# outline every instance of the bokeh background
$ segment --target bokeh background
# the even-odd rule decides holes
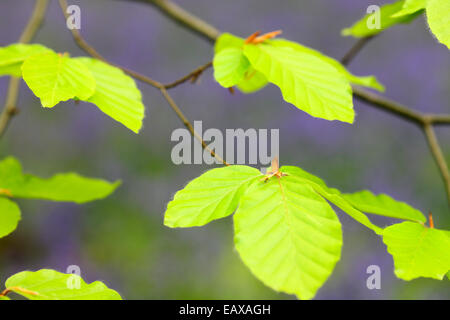
[[[20,199],[23,218],[16,232],[0,241],[0,282],[18,271],[51,268],[64,272],[69,265],[79,265],[84,278],[89,281],[100,279],[129,299],[291,299],[295,297],[274,292],[255,279],[241,261],[233,246],[232,218],[222,219],[201,228],[170,229],[163,226],[164,207],[176,191],[210,167],[203,165],[174,165],[171,161],[171,132],[183,125],[154,88],[138,83],[147,109],[144,130],[137,136],[100,112],[95,106],[85,103],[65,102],[50,110],[44,110],[26,86],[22,87],[19,103],[21,113],[13,122],[0,146],[0,158],[11,155],[21,160],[27,172],[48,176],[58,172],[74,171],[84,175],[112,180],[121,179],[124,183],[115,194],[104,200],[82,206]],[[186,84],[173,90],[173,97],[191,120],[203,120],[203,128],[280,128],[280,151],[282,164],[297,165],[325,179],[329,185],[349,192],[365,189],[386,193],[411,204],[425,212],[432,211],[438,227],[450,229],[450,217],[442,182],[421,132],[410,124],[356,101],[357,118],[354,125],[315,119],[283,102],[278,89],[272,85],[253,95],[231,94],[216,84],[209,69],[197,85]],[[68,3],[80,5],[82,13],[82,34],[109,60],[141,72],[163,82],[174,80],[210,60],[213,52],[209,43],[174,24],[149,5],[127,1],[77,0]],[[183,0],[182,5],[223,31],[246,36],[260,29],[265,32],[283,28],[285,37],[320,50],[338,59],[355,43],[354,39],[341,37],[339,32],[362,16],[369,5],[387,3],[383,1],[352,0],[278,1],[261,0],[233,1]],[[375,74],[387,88],[386,95],[417,110],[449,113],[450,58],[448,50],[433,39],[423,17],[410,24],[394,27],[373,40],[349,67],[357,75]],[[342,258],[332,275],[318,293],[317,299],[450,299],[449,282],[423,279],[406,282],[394,277],[392,259],[379,238],[338,210],[344,231]],[[84,55],[74,44],[56,0],[51,2],[46,21],[35,40],[61,52],[70,52],[73,56]],[[1,0],[0,5],[0,45],[5,46],[17,40],[32,10],[34,0]],[[368,290],[366,268],[371,264],[379,265],[382,271],[381,290]],[[450,129],[438,128],[438,135],[450,163]],[[4,100],[8,78],[0,78],[0,97]],[[374,219],[386,225],[393,221]]]

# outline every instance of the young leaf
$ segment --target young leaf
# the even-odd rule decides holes
[[[22,173],[22,169],[20,163],[15,159],[10,157],[0,162],[0,188],[8,190],[13,198],[30,198],[57,201],[74,202],[79,204],[107,197],[120,185],[120,182],[112,183],[97,179],[84,178],[74,173],[60,174],[54,176],[48,179],[44,179],[31,175]]]
[[[269,43],[263,43],[258,45],[250,44],[244,46],[244,53],[254,68],[263,74],[271,82],[275,84],[280,88],[285,100],[313,116],[329,120],[338,120],[346,122],[353,123],[354,115],[351,88],[348,82],[343,75],[327,62],[307,52],[303,52],[287,47],[280,47],[272,45]]]
[[[35,272],[26,271],[16,274],[8,278],[5,285],[7,289],[31,300],[122,300],[121,296],[115,291],[106,287],[103,283],[98,281],[88,284],[78,275],[61,273],[53,270],[43,269]]]
[[[397,17],[391,16],[396,13],[402,9],[404,2],[404,0],[401,1],[398,1],[391,4],[388,4],[381,6],[379,14],[380,14],[379,19],[380,24],[379,27],[372,25],[372,21],[377,13],[372,13],[368,14],[363,18],[357,22],[351,27],[342,30],[341,34],[344,36],[352,36],[357,38],[371,36],[375,35],[385,30],[394,25],[402,23],[409,23],[422,13],[419,11],[408,15]]]
[[[273,46],[284,47],[289,47],[297,51],[309,53],[327,62],[338,70],[350,83],[367,87],[383,92],[385,91],[384,86],[373,76],[356,76],[352,74],[347,70],[345,66],[338,61],[330,57],[325,55],[318,51],[302,45],[298,43],[281,39],[277,39],[270,42]]]
[[[238,48],[226,48],[217,53],[216,54],[213,61],[214,71],[214,76],[217,82],[222,86],[226,88],[232,87],[241,82],[244,78],[244,77],[250,66],[248,59],[244,55],[242,49]]]
[[[250,65],[249,65],[248,60],[243,54],[244,39],[240,38],[228,33],[223,33],[217,40],[215,46],[215,61],[219,55],[219,62],[223,55],[222,51],[232,49],[234,49],[235,58],[238,57],[238,52],[240,52],[239,60],[237,59],[238,64],[246,64],[241,62],[242,59],[247,62],[248,66],[244,72],[243,77],[240,77],[239,72],[237,74],[239,81],[235,82],[232,86],[236,85],[240,91],[247,94],[255,92],[261,89],[267,85],[268,81],[265,76]],[[229,72],[228,70],[224,69],[216,75],[216,66],[214,66],[216,79],[223,86],[224,86],[219,80],[221,74]],[[224,84],[229,85],[229,82]],[[232,74],[236,76],[236,73]]]
[[[12,76],[21,77],[22,75],[21,67],[24,61],[31,56],[42,53],[48,52],[52,52],[51,50],[41,45],[37,44],[13,44],[6,47],[0,48],[0,76],[4,75],[8,75]]]
[[[215,53],[218,53],[225,49],[232,48],[242,49],[244,45],[245,40],[239,37],[233,35],[229,33],[223,33],[217,39],[214,47]]]
[[[266,77],[260,72],[255,69],[251,66],[250,66],[246,72],[243,79],[238,83],[237,84],[237,88],[242,92],[247,94],[255,92],[265,87],[268,83],[268,81]]]
[[[85,101],[94,94],[95,88],[95,80],[88,68],[80,62],[70,58],[67,54],[62,55],[52,52],[30,56],[22,65],[22,73],[24,80],[35,95],[41,99],[41,104],[45,107],[51,108],[61,101],[65,101],[69,99],[77,97]]]
[[[142,98],[141,93],[137,87],[135,81],[121,70],[115,67],[93,58],[82,57],[73,59],[85,65],[91,72],[95,79],[96,83],[95,93],[87,99],[82,99],[94,104],[103,112],[136,133],[141,129],[145,113],[145,108],[142,102]]]
[[[342,196],[358,210],[369,213],[388,217],[425,223],[427,221],[425,216],[418,210],[403,202],[395,200],[389,196],[384,194],[375,195],[369,191],[365,190],[351,194],[343,194]]]
[[[242,197],[237,211],[234,217],[235,229],[235,245],[243,261],[257,277],[267,285],[275,290],[297,295],[300,299],[311,299],[333,271],[335,265],[340,258],[342,242],[342,234],[340,222],[330,206],[306,184],[301,183],[289,176],[279,178],[273,177],[267,182],[259,182],[252,184]]]
[[[450,1],[436,0],[429,0],[426,9],[428,21],[431,30],[436,37],[440,42],[444,44],[450,49]]]
[[[20,210],[18,206],[13,202],[6,198],[0,196],[0,238],[5,237],[16,229],[19,221],[21,218]]]
[[[247,166],[241,166],[235,165],[226,167],[209,170],[199,177],[190,182],[185,188],[175,194],[174,198],[168,205],[165,215],[164,224],[170,228],[183,227],[203,226],[211,221],[225,217],[233,213],[237,206],[240,198],[248,183],[262,175],[258,170]]]
[[[418,11],[425,9],[427,1],[428,0],[405,0],[401,10],[392,15],[392,17],[398,17],[408,15],[410,15],[417,12]]]
[[[450,232],[426,227],[418,223],[405,222],[393,225],[387,228],[383,232],[383,240],[387,247],[388,252],[393,256],[396,276],[404,280],[410,280],[421,277],[427,277],[441,280],[450,271]]]
[[[321,196],[328,201],[332,203],[350,216],[358,222],[375,232],[377,234],[381,234],[383,229],[373,224],[367,216],[363,213],[354,207],[346,200],[342,196],[339,190],[334,188],[330,188],[319,178],[313,175],[308,173],[301,169],[296,167],[286,166],[281,168],[281,171],[290,175],[294,178],[299,179],[303,182],[308,184]]]

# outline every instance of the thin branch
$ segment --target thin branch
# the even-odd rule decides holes
[[[435,132],[431,124],[425,124],[423,128],[430,150],[436,162],[439,169],[446,188],[448,201],[450,206],[450,175],[448,167],[444,156],[438,141],[436,137]]]
[[[147,3],[152,5],[169,18],[177,23],[183,27],[193,32],[207,40],[213,44],[217,38],[220,34],[220,31],[213,26],[206,22],[198,18],[192,14],[171,1],[169,0],[133,0],[131,1]]]
[[[211,61],[202,66],[199,67],[187,75],[171,83],[163,85],[165,89],[169,89],[173,88],[190,80],[191,82],[195,82],[202,73],[206,70],[212,66],[212,61]]]
[[[375,36],[370,36],[362,38],[360,40],[356,42],[354,46],[349,50],[341,60],[341,63],[346,66],[347,66],[366,45],[369,41],[373,39]]]
[[[4,135],[12,118],[18,113],[17,104],[20,88],[20,78],[15,77],[10,77],[10,78],[5,105],[3,110],[0,116],[0,138]],[[19,39],[18,43],[29,43],[34,37],[36,33],[39,29],[42,23],[45,16],[46,11],[48,4],[48,0],[37,0],[31,16]]]
[[[160,91],[172,109],[190,132],[212,156],[225,165],[230,165],[212,150],[207,145],[199,134],[195,131],[193,126],[174,101],[167,91],[167,89],[172,88],[193,78],[193,77],[197,77],[205,70],[210,67],[209,63],[203,66],[198,68],[186,76],[168,85],[168,87],[159,82],[139,73],[112,63],[108,61],[94,48],[86,41],[76,29],[72,29],[71,32],[74,39],[78,46],[90,55],[102,61],[115,66],[131,76],[160,90]],[[68,18],[67,9],[67,0],[59,0],[59,3],[65,17]]]

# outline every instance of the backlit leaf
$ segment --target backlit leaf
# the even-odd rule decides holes
[[[428,21],[431,30],[436,37],[440,42],[444,44],[450,49],[450,1],[436,0],[429,0],[426,9]]]
[[[135,81],[121,70],[115,67],[93,58],[82,57],[84,58],[75,58],[74,60],[82,63],[90,70],[96,81],[96,86],[94,94],[87,99],[82,99],[94,104],[103,112],[136,133],[138,133],[142,126],[145,113],[145,108],[142,102],[142,98],[141,93],[137,87]]]
[[[15,203],[8,199],[0,196],[0,238],[5,237],[16,229],[19,221],[21,218],[20,209]]]
[[[79,276],[72,274],[65,274],[52,270],[45,269],[34,272],[28,271],[21,272],[8,278],[5,285],[10,290],[31,300],[122,300],[121,296],[115,291],[106,287],[103,283],[98,281],[88,284]]]
[[[315,117],[331,120],[337,120],[352,123],[354,119],[353,103],[350,84],[346,78],[334,67],[327,62],[313,54],[296,50],[292,48],[275,46],[268,43],[244,45],[244,53],[254,68],[263,74],[269,81],[279,87],[286,101],[293,104],[300,109]]]
[[[426,217],[418,210],[403,202],[398,201],[384,194],[375,195],[369,191],[361,191],[351,194],[343,194],[342,196],[356,208],[364,212],[389,217],[426,223]]]
[[[427,0],[405,0],[401,10],[391,16],[394,17],[398,17],[415,13],[418,11],[423,10],[426,6]]]
[[[31,56],[42,53],[47,52],[51,52],[51,50],[41,45],[37,44],[13,44],[6,47],[0,48],[0,76],[5,75],[9,75],[19,77],[23,76],[22,75],[21,67],[24,61]]]
[[[111,183],[98,179],[85,178],[74,173],[58,174],[48,179],[44,179],[28,174],[23,174],[20,163],[16,159],[9,157],[0,162],[0,189],[5,189],[9,191],[13,198],[29,198],[80,203],[83,203],[104,198],[111,194],[120,184],[121,182]]]
[[[214,76],[217,82],[222,86],[226,88],[232,87],[241,82],[244,78],[244,77],[250,66],[248,59],[244,55],[242,49],[236,48],[229,48],[222,50],[215,55],[213,63],[214,69]]]
[[[335,265],[340,258],[342,242],[342,234],[340,222],[332,209],[309,185],[300,183],[289,175],[280,179],[274,178],[265,183],[261,182],[254,183],[244,194],[234,217],[235,229],[235,245],[243,261],[257,277],[267,285],[275,290],[297,295],[300,299],[311,299],[333,271]]]
[[[387,228],[383,232],[383,240],[387,247],[388,252],[393,256],[396,276],[404,280],[410,280],[421,277],[427,277],[441,280],[450,271],[450,232],[442,230],[429,228],[419,223],[407,222],[393,225]]]
[[[52,52],[30,56],[22,65],[22,73],[24,80],[35,95],[41,99],[42,106],[50,108],[53,107],[61,101],[65,101],[77,97],[85,101],[92,96],[95,90],[95,80],[88,68],[82,63],[71,58],[66,54],[59,54]]]
[[[238,205],[239,199],[248,183],[262,175],[258,170],[247,166],[241,166],[235,165],[226,167],[209,170],[199,177],[190,182],[186,187],[175,194],[174,198],[168,205],[165,215],[164,224],[169,227],[184,227],[203,226],[211,221],[225,217],[233,213]]]

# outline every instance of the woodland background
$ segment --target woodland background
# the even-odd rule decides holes
[[[201,228],[172,229],[162,226],[165,206],[175,192],[210,167],[203,165],[174,165],[171,161],[171,132],[183,126],[155,89],[139,83],[147,109],[144,129],[138,136],[111,120],[91,104],[66,102],[49,111],[41,108],[38,99],[23,85],[19,101],[20,115],[15,119],[0,145],[0,159],[10,154],[20,159],[27,171],[43,176],[58,172],[72,171],[109,180],[122,179],[123,184],[116,193],[105,200],[82,206],[20,200],[24,218],[17,231],[0,242],[0,282],[18,271],[51,268],[64,272],[69,265],[80,265],[83,278],[88,281],[100,279],[127,299],[285,299],[294,297],[276,293],[259,282],[242,263],[233,247],[232,219],[219,220]],[[411,124],[355,101],[357,117],[354,125],[315,119],[282,101],[278,89],[272,85],[254,95],[231,94],[216,84],[209,69],[196,85],[184,85],[170,92],[191,120],[203,120],[203,128],[279,128],[281,164],[297,165],[323,178],[330,185],[349,192],[365,189],[389,194],[426,212],[432,210],[437,227],[450,228],[450,216],[442,182],[421,132]],[[174,80],[212,59],[213,49],[209,43],[174,24],[150,6],[133,2],[104,0],[76,0],[68,3],[80,5],[82,14],[82,33],[107,59],[165,82]],[[282,28],[284,37],[314,48],[336,58],[341,58],[356,40],[340,37],[340,30],[351,25],[364,14],[368,5],[387,3],[383,1],[350,0],[280,1],[259,0],[233,1],[185,0],[183,6],[223,30],[244,37],[258,30],[266,32]],[[449,113],[450,60],[448,50],[433,39],[421,17],[409,25],[397,26],[383,33],[368,45],[350,65],[350,70],[358,75],[374,74],[387,88],[386,95],[417,110],[436,113]],[[331,277],[317,295],[317,299],[424,299],[449,298],[448,282],[424,279],[407,282],[394,278],[392,260],[378,236],[341,214],[344,231],[342,258]],[[35,41],[61,52],[69,52],[74,56],[85,55],[74,43],[57,2],[52,0],[46,20]],[[34,0],[1,0],[0,5],[0,47],[16,42],[32,10]],[[371,264],[380,265],[382,273],[382,290],[368,290],[366,268]],[[437,126],[437,133],[447,158],[450,163],[450,129]],[[7,77],[0,79],[0,101],[6,96]],[[388,225],[390,220],[373,219]]]

